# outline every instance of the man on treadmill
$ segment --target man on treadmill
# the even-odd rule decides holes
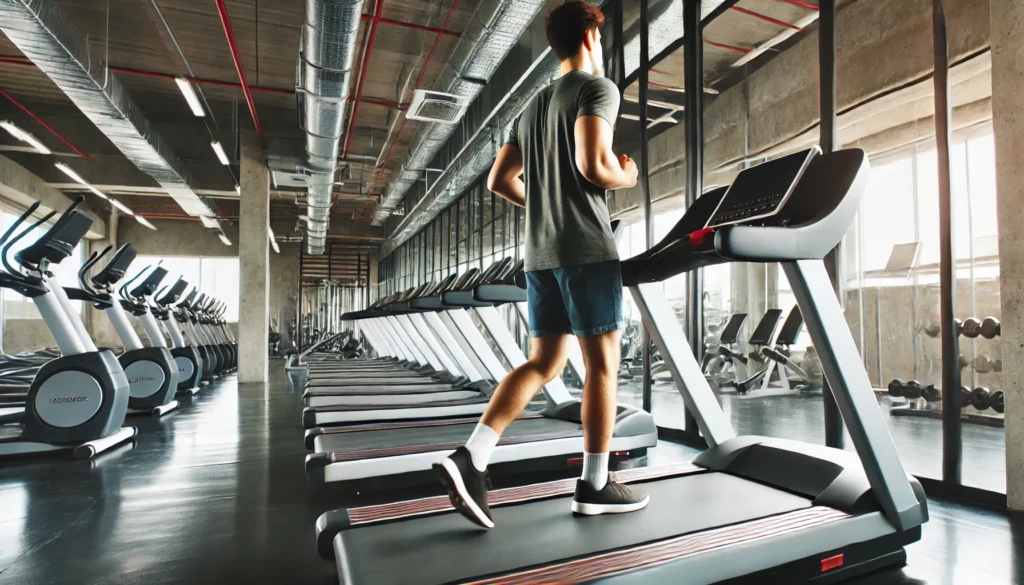
[[[537,95],[511,127],[510,136],[498,154],[488,178],[488,189],[514,204],[526,208],[526,244],[525,257],[531,342],[529,360],[502,380],[466,445],[433,466],[458,511],[486,529],[494,526],[487,502],[486,468],[502,433],[519,415],[543,385],[560,375],[566,364],[570,333],[579,338],[586,369],[582,406],[585,450],[582,477],[577,483],[571,511],[585,515],[631,512],[646,507],[648,495],[610,480],[608,471],[609,453],[615,419],[622,318],[622,284],[617,251],[610,228],[605,191],[635,186],[637,179],[637,165],[626,155],[617,156],[612,152],[613,130],[620,103],[618,88],[604,74],[600,29],[605,22],[601,10],[582,1],[572,0],[555,9],[548,17],[545,36],[560,61],[561,77]]]

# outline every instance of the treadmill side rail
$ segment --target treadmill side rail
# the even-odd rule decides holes
[[[823,374],[829,383],[875,496],[890,522],[899,530],[906,530],[922,524],[927,518],[927,510],[915,496],[875,398],[872,387],[824,266],[822,260],[801,260],[782,264],[822,365]]]
[[[643,321],[660,351],[687,408],[696,419],[702,434],[711,448],[737,436],[731,424],[718,402],[716,397],[693,354],[678,322],[665,296],[661,282],[640,284],[628,288],[641,313]]]

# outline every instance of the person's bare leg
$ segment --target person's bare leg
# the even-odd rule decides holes
[[[520,414],[543,386],[562,373],[567,361],[569,336],[564,334],[530,339],[530,356],[527,362],[516,368],[501,381],[494,393],[480,422],[501,435],[512,421]]]
[[[582,417],[585,438],[584,446],[588,453],[601,453],[609,451],[615,422],[617,399],[617,378],[621,355],[619,330],[579,339],[586,371],[582,400]]]
[[[617,375],[620,358],[620,332],[617,330],[579,339],[586,372],[582,401],[582,419],[584,430],[584,455],[582,479],[598,490],[603,489],[608,477],[609,452],[614,428],[617,399]]]

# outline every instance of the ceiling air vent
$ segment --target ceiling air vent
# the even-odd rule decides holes
[[[454,124],[458,122],[466,105],[464,98],[452,94],[420,89],[415,92],[406,117],[411,119],[449,124]]]

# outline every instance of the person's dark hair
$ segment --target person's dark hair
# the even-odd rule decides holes
[[[549,44],[559,59],[563,60],[578,55],[586,34],[589,30],[603,27],[605,20],[604,14],[599,8],[581,0],[569,0],[552,11],[547,18],[546,29],[546,36]]]

